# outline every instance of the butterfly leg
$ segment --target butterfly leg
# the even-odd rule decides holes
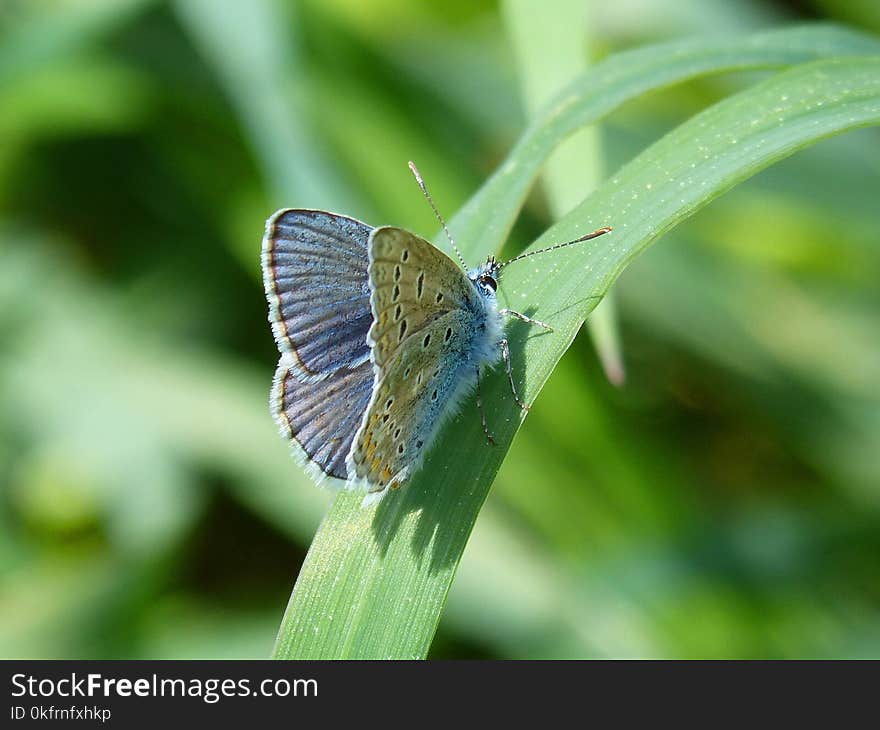
[[[496,444],[495,440],[490,431],[487,423],[486,416],[482,400],[482,397],[479,384],[479,380],[480,372],[478,367],[477,369],[477,384],[476,389],[477,401],[477,405],[480,415],[483,430],[488,443],[494,446]]]
[[[502,339],[500,343],[501,351],[512,393],[516,402],[523,411],[528,411],[529,407],[520,398],[517,392],[513,376],[508,339]]]
[[[552,326],[546,323],[510,309],[503,309],[499,310],[499,314],[503,315],[512,316],[525,322],[531,324],[541,327],[550,331],[553,331]]]

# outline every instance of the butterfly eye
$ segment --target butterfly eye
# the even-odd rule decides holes
[[[478,281],[483,287],[488,289],[494,292],[497,290],[497,282],[493,276],[487,275],[480,276]]]

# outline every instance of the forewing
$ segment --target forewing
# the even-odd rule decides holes
[[[263,245],[262,261],[265,291],[269,304],[269,317],[278,346],[282,353],[290,353],[293,359],[288,365],[310,379],[320,378],[343,367],[354,367],[369,358],[367,335],[372,320],[368,274],[368,241],[372,228],[354,219],[322,211],[287,209],[278,212],[268,220]]]
[[[343,480],[347,479],[346,458],[371,396],[373,383],[373,368],[368,360],[353,368],[341,368],[318,381],[304,381],[289,355],[283,355],[276,372],[273,388],[272,407],[273,414],[285,437],[296,441],[302,449],[307,461],[315,465],[322,474]]]
[[[397,228],[379,228],[371,238],[370,282],[373,287],[371,300],[374,318],[370,334],[375,375],[374,393],[351,453],[348,468],[350,478],[366,481],[370,492],[383,492],[389,487],[402,485],[427,450],[451,401],[472,378],[475,370],[467,363],[473,341],[478,308],[473,300],[473,287],[455,263],[423,239]]]
[[[369,331],[369,341],[372,347],[372,361],[380,369],[401,343],[444,314],[459,309],[473,310],[477,305],[473,286],[456,263],[427,241],[403,229],[392,227],[375,228],[370,240],[369,282],[371,289],[371,304],[374,321]]]

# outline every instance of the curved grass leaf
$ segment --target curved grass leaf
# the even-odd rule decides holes
[[[835,26],[808,26],[755,34],[745,38],[699,38],[654,45],[615,55],[596,65],[560,93],[528,128],[505,160],[487,181],[448,223],[465,255],[473,257],[497,250],[503,245],[528,193],[547,158],[560,141],[579,128],[597,121],[625,103],[645,93],[707,75],[733,71],[783,67],[819,59],[880,53],[880,41],[871,36]],[[442,246],[442,237],[435,240]]]
[[[584,47],[585,36],[589,45],[589,21],[587,9],[581,0],[553,0],[539,5],[527,0],[507,0],[503,5],[510,44],[517,59],[522,96],[530,117],[536,116],[557,92],[587,69],[587,54]],[[603,161],[600,129],[594,125],[577,130],[556,147],[543,167],[541,174],[547,204],[554,220],[565,214],[601,181]],[[612,384],[619,385],[626,379],[613,293],[609,293],[587,322],[587,327],[606,376]]]
[[[616,231],[590,246],[574,247],[506,271],[501,290],[504,300],[553,322],[555,332],[542,334],[514,325],[510,330],[516,378],[531,402],[589,313],[627,262],[664,232],[739,181],[800,148],[842,131],[880,122],[880,59],[827,60],[795,67],[706,110],[643,152],[537,241],[536,246],[567,239],[609,222]],[[468,407],[446,428],[424,467],[411,484],[374,509],[360,509],[360,495],[341,494],[333,504],[315,538],[292,595],[276,642],[276,658],[420,658],[427,654],[452,578],[489,487],[521,421],[503,376],[497,372],[486,377],[483,387],[498,447],[486,446],[475,409]],[[557,106],[529,131],[507,162],[456,219],[461,242],[471,255],[496,248],[499,235],[504,235],[551,142],[643,90],[684,78],[713,68],[695,54],[679,66],[678,57],[660,54],[638,74],[632,70],[631,58],[616,71],[611,61],[604,64],[605,86],[593,84]],[[815,50],[754,49],[754,39],[743,46],[756,65],[782,64],[815,54]],[[719,55],[717,42],[703,52],[715,58],[715,69],[748,67],[732,46]],[[497,221],[498,206],[503,208],[502,221]]]

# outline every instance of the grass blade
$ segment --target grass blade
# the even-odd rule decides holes
[[[615,224],[615,232],[591,246],[566,248],[565,255],[543,259],[538,267],[511,267],[502,285],[502,298],[529,303],[556,327],[554,333],[527,337],[526,328],[510,328],[516,376],[531,402],[587,316],[626,264],[653,240],[737,182],[802,147],[842,131],[880,122],[880,59],[829,60],[796,67],[708,109],[642,153],[533,244],[564,240],[605,223]],[[511,402],[504,377],[496,373],[485,379],[484,390],[498,447],[486,447],[475,410],[467,407],[445,430],[421,473],[402,491],[372,510],[360,509],[360,495],[342,494],[336,499],[317,534],[293,592],[276,642],[276,658],[417,658],[426,656],[445,598],[472,527],[494,477],[520,423],[518,408]],[[572,97],[569,104],[544,118],[544,126],[533,126],[507,162],[457,219],[460,232],[494,219],[493,201],[518,210],[518,200],[497,199],[499,188],[514,198],[531,184],[533,169],[523,162],[544,153],[529,151],[590,120],[654,81],[670,83],[674,72],[655,66],[642,70],[647,78],[632,74],[625,85],[608,65],[602,71],[609,81],[591,94]],[[486,236],[461,238],[470,255],[495,248],[495,236],[508,225],[502,222]],[[752,40],[744,53],[761,65],[785,64],[783,49],[755,51]],[[747,66],[731,46],[714,61],[734,69]],[[692,73],[705,73],[713,66],[692,56],[686,64]],[[804,48],[788,52],[788,58],[816,53]],[[677,78],[686,77],[681,66]]]
[[[548,156],[562,140],[575,131],[602,118],[623,104],[645,93],[710,74],[764,68],[778,68],[819,59],[880,53],[880,43],[876,38],[835,26],[809,26],[755,34],[746,38],[710,37],[664,43],[619,54],[597,64],[563,91],[525,132],[505,161],[449,223],[450,227],[465,255],[475,258],[502,247],[529,191]],[[442,238],[436,237],[437,244],[442,245]]]
[[[523,97],[531,119],[537,116],[551,98],[587,68],[587,50],[584,46],[589,43],[588,4],[571,0],[559,0],[539,6],[526,0],[507,0],[504,6],[508,32],[518,65]],[[565,140],[553,151],[543,168],[542,180],[550,210],[554,219],[559,219],[598,185],[602,177],[602,155],[600,131],[596,125],[580,129]],[[614,302],[610,292],[588,320],[587,326],[604,371],[610,382],[619,385],[626,378]]]

